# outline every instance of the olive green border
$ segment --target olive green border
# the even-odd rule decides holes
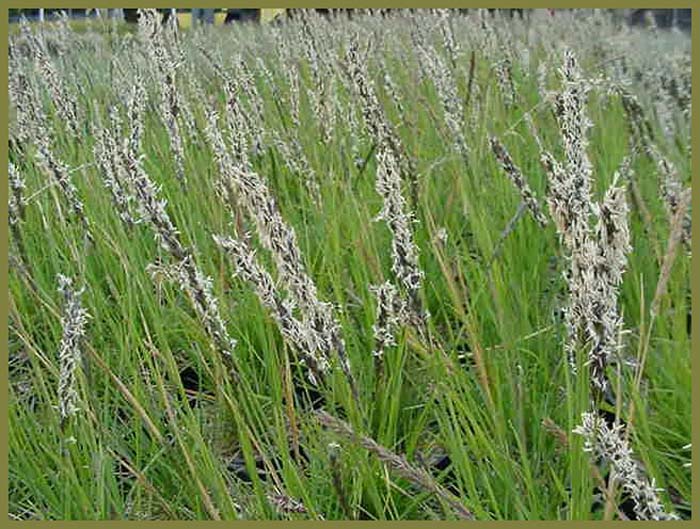
[[[426,527],[427,523],[441,527],[482,526],[504,528],[529,526],[550,527],[555,525],[574,527],[593,524],[597,527],[613,527],[623,522],[532,521],[488,522],[368,522],[350,521],[327,522],[301,521],[279,522],[269,521],[199,522],[181,521],[151,522],[131,521],[72,521],[68,522],[56,521],[42,522],[8,520],[7,526],[27,528],[56,528],[92,527],[196,528],[228,527],[255,528],[287,526],[300,528],[329,526],[344,527]],[[700,44],[696,33],[700,30],[700,7],[690,0],[666,2],[659,0],[576,1],[572,2],[506,0],[485,2],[441,0],[434,4],[427,1],[383,1],[378,3],[369,1],[295,1],[287,2],[259,0],[249,0],[245,2],[231,2],[248,7],[278,8],[282,2],[284,7],[364,8],[379,7],[434,7],[571,8],[692,8],[692,38],[694,51]],[[220,7],[227,2],[206,0],[196,3],[191,0],[152,0],[145,2],[100,0],[86,1],[45,0],[41,3],[34,0],[13,0],[4,8],[0,8],[0,40],[8,42],[8,9],[23,7],[36,8],[38,3],[47,8],[108,8],[159,7],[166,8],[205,7]],[[693,111],[692,134],[692,210],[697,211],[700,207],[700,143],[700,121],[698,114],[700,95],[700,69],[698,65],[698,55],[695,51],[692,58],[692,107]],[[697,454],[700,449],[700,428],[692,427],[693,456],[692,479],[695,485],[692,500],[692,521],[674,522],[673,527],[695,527],[699,518],[700,502],[697,485],[700,480]],[[7,418],[8,372],[7,352],[8,328],[0,325],[1,361],[0,391],[4,397],[1,401],[2,416]],[[0,491],[8,491],[8,422],[0,420]],[[3,220],[0,224],[0,247],[3,257],[0,279],[0,291],[8,288],[8,226]],[[7,89],[8,51],[0,54],[0,86],[0,106],[8,111],[9,105]],[[692,338],[692,369],[697,372],[700,361],[700,320],[693,317]],[[700,270],[693,259],[692,270],[692,306],[697,307],[700,297]],[[8,121],[0,129],[0,160],[3,170],[7,165]],[[693,418],[697,421],[700,405],[700,385],[692,383]],[[7,183],[0,186],[0,219],[7,219]],[[694,222],[692,226],[692,251],[697,256],[700,237],[700,223]],[[0,496],[0,521],[8,514],[8,496],[6,492]],[[0,304],[0,316],[8,322],[8,309],[5,304]],[[645,526],[651,522],[637,522]]]

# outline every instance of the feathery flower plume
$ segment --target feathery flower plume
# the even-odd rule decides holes
[[[564,89],[556,98],[556,112],[560,127],[565,156],[565,168],[571,188],[572,196],[571,210],[578,216],[581,222],[587,221],[591,198],[591,183],[592,165],[587,155],[588,139],[588,132],[592,124],[586,113],[586,101],[588,89],[588,85],[583,78],[577,61],[572,51],[568,48],[565,52],[564,66],[560,71],[563,79]]]
[[[28,70],[26,63],[22,57],[16,43],[11,42],[9,46],[9,66],[11,74],[8,79],[8,90],[9,98],[16,111],[16,119],[11,122],[11,132],[15,134],[20,143],[29,143],[39,136],[46,120],[35,79]]]
[[[398,165],[391,151],[380,146],[377,155],[377,163],[376,190],[383,199],[383,206],[375,220],[384,220],[387,224],[392,233],[392,270],[402,286],[408,292],[410,311],[410,320],[421,329],[427,315],[423,310],[419,295],[422,279],[424,274],[420,267],[418,256],[419,251],[413,240],[413,232],[410,225],[415,221],[408,210],[406,202],[401,192],[401,182]]]
[[[414,243],[411,225],[414,221],[401,191],[402,183],[401,176],[405,168],[400,165],[402,160],[406,160],[401,143],[386,119],[382,108],[377,98],[373,83],[367,74],[364,61],[360,58],[356,39],[353,39],[348,48],[344,65],[362,102],[362,111],[366,126],[375,138],[376,146],[377,169],[375,189],[383,199],[383,207],[375,220],[385,220],[392,233],[392,270],[408,293],[410,309],[409,313],[413,324],[422,329],[424,321],[427,316],[422,309],[419,293],[423,273],[418,263],[418,248]],[[412,192],[417,193],[417,182],[411,181]]]
[[[490,140],[491,148],[505,173],[507,174],[515,186],[519,191],[522,199],[525,203],[534,219],[540,226],[544,227],[547,223],[547,219],[541,209],[539,202],[526,181],[520,169],[514,163],[510,155],[505,146],[501,143],[497,137],[491,135]]]
[[[129,153],[127,173],[129,183],[132,187],[142,217],[149,222],[154,232],[154,237],[160,246],[177,260],[182,261],[188,256],[188,252],[180,241],[179,232],[171,220],[166,210],[167,201],[158,198],[160,190],[149,178],[142,166],[141,159],[137,157],[133,153]]]
[[[376,321],[372,328],[374,335],[376,345],[372,353],[375,357],[379,357],[383,356],[385,348],[396,344],[394,333],[399,324],[405,319],[404,313],[405,307],[396,289],[393,284],[388,281],[378,286],[373,286],[369,288],[377,298],[377,312]]]
[[[134,197],[127,180],[126,169],[124,165],[125,154],[118,143],[121,128],[117,118],[116,109],[111,109],[110,114],[111,128],[98,127],[94,133],[96,139],[93,150],[97,166],[101,169],[104,183],[110,193],[117,212],[122,221],[129,227],[137,224],[140,220],[132,213]]]
[[[182,63],[173,58],[168,52],[163,34],[160,14],[154,9],[139,9],[139,34],[152,65],[160,96],[160,115],[168,130],[170,144],[176,163],[176,175],[181,183],[186,183],[184,159],[184,149],[179,119],[183,106],[183,102],[176,85],[176,74]]]
[[[256,57],[255,64],[257,70],[262,76],[263,79],[269,90],[271,90],[273,99],[277,102],[282,101],[283,96],[280,89],[281,83],[277,82],[277,81],[268,67],[265,61],[262,57]]]
[[[319,126],[323,143],[327,145],[331,141],[336,117],[332,100],[332,95],[335,91],[333,74],[325,69],[318,51],[318,37],[308,16],[304,15],[300,18],[303,35],[303,47],[312,77],[313,85],[306,90],[317,122]]]
[[[245,118],[251,141],[252,155],[259,155],[263,150],[266,131],[263,125],[265,121],[263,100],[256,86],[255,78],[249,69],[247,64],[240,55],[236,59],[235,67],[237,82],[237,86],[240,93],[245,95],[247,104],[243,109],[241,116]]]
[[[254,250],[244,241],[222,236],[214,236],[215,241],[230,257],[234,263],[238,275],[253,286],[261,303],[271,312],[278,325],[283,338],[288,341],[290,345],[302,355],[302,362],[310,368],[309,376],[310,380],[316,386],[328,370],[329,366],[327,359],[318,353],[313,335],[303,322],[299,321],[293,314],[294,304],[292,300],[282,298],[277,290],[272,276],[261,266],[256,258]]]
[[[182,244],[179,232],[166,211],[167,200],[158,199],[159,189],[150,179],[143,168],[140,159],[130,152],[127,156],[126,174],[128,183],[133,190],[141,215],[149,224],[159,245],[177,262],[169,268],[151,266],[150,270],[152,274],[161,273],[178,284],[188,296],[215,349],[224,355],[231,357],[237,342],[229,335],[219,310],[218,301],[212,292],[211,279],[203,274],[194,261],[193,252]]]
[[[623,322],[618,310],[618,292],[627,263],[627,255],[631,250],[628,222],[628,208],[625,195],[625,185],[618,185],[619,173],[615,173],[612,183],[597,211],[598,219],[595,229],[597,244],[595,260],[589,264],[593,266],[593,278],[584,275],[588,281],[586,285],[586,332],[591,348],[588,354],[588,363],[593,387],[601,391],[606,389],[608,383],[605,371],[609,358],[619,350],[619,337]]]
[[[80,131],[79,124],[79,108],[76,100],[74,96],[66,87],[61,76],[57,71],[54,65],[48,57],[43,45],[37,45],[35,49],[37,66],[42,75],[44,83],[48,90],[58,115],[72,136],[77,137]]]
[[[206,48],[200,46],[200,51],[209,63],[216,75],[222,80],[226,102],[225,120],[227,125],[227,136],[235,162],[246,167],[250,166],[250,156],[255,155],[260,146],[262,132],[255,132],[255,127],[261,127],[242,103],[241,93],[243,92],[242,84],[246,75],[231,76],[219,60],[212,55]],[[219,125],[212,125],[213,114],[209,113],[208,127],[215,126]],[[210,141],[214,137],[209,133]],[[225,150],[225,143],[221,142],[222,146]],[[242,65],[242,58],[238,62]]]
[[[541,151],[541,161],[549,177],[548,202],[551,214],[562,241],[569,254],[569,269],[565,273],[570,297],[564,312],[567,335],[565,348],[572,370],[576,371],[575,350],[583,344],[587,347],[592,389],[596,395],[604,394],[609,385],[605,371],[609,356],[619,349],[618,338],[622,323],[617,306],[618,289],[626,264],[626,255],[630,250],[626,200],[623,188],[618,186],[619,171],[600,205],[593,203],[591,196],[591,181],[592,167],[586,151],[588,143],[587,134],[591,124],[585,112],[587,87],[573,53],[566,49],[564,67],[560,70],[565,88],[555,99],[556,114],[560,126],[566,160],[563,166],[549,152]],[[592,214],[598,217],[598,223],[592,227],[590,220]]]
[[[460,48],[459,44],[455,38],[452,24],[451,11],[450,9],[435,9],[434,11],[437,13],[439,21],[438,27],[439,26],[443,41],[443,45],[448,53],[453,69],[457,66],[459,60]]]
[[[287,142],[278,130],[272,130],[273,142],[279,151],[282,160],[292,172],[301,177],[304,185],[317,204],[319,204],[321,199],[319,186],[317,180],[317,176],[306,155],[301,144],[299,143],[298,138],[291,134]]]
[[[8,224],[18,252],[19,266],[26,267],[29,263],[24,242],[20,228],[20,224],[24,219],[25,199],[24,197],[25,183],[23,178],[16,166],[10,161],[8,161],[8,181],[10,190],[8,197]]]
[[[82,360],[81,343],[85,334],[85,326],[89,317],[88,312],[81,306],[80,297],[85,289],[76,290],[71,278],[58,274],[58,281],[59,285],[58,290],[63,297],[63,314],[61,320],[63,331],[58,353],[60,372],[58,390],[58,407],[62,422],[79,411],[78,403],[79,397],[77,390],[77,375]]]
[[[192,255],[188,254],[181,260],[170,266],[149,265],[148,270],[154,278],[162,276],[179,286],[181,290],[185,292],[189,299],[207,334],[221,353],[227,356],[231,356],[237,342],[229,335],[224,322],[220,314],[219,303],[212,290],[212,281],[210,277],[204,275],[197,266]]]
[[[226,112],[227,136],[229,143],[232,147],[232,151],[235,161],[246,167],[250,166],[250,156],[255,154],[254,143],[255,145],[254,134],[251,127],[250,119],[240,101],[239,93],[240,87],[228,78],[224,85],[224,91],[227,97]]]
[[[664,200],[669,219],[674,218],[681,204],[684,188],[680,180],[677,169],[674,164],[660,153],[654,148],[650,148],[649,153],[656,161],[661,178],[661,194]],[[691,227],[692,225],[690,208],[683,215],[682,240],[683,244],[690,244],[691,238]]]
[[[384,67],[383,84],[386,92],[394,103],[394,105],[399,113],[399,115],[404,116],[404,111],[403,100],[394,81],[389,72],[387,65],[385,63]]]
[[[50,142],[50,137],[45,135],[35,139],[37,150],[36,154],[37,162],[44,172],[58,184],[69,206],[71,213],[82,225],[85,231],[85,235],[88,241],[93,241],[92,230],[91,225],[84,211],[84,205],[80,197],[77,189],[71,178],[68,167],[59,159],[53,153]]]
[[[291,123],[296,131],[300,126],[300,107],[299,72],[296,59],[291,50],[294,42],[289,42],[291,38],[288,31],[280,33],[278,41],[280,60],[280,66],[286,78],[288,87],[287,94],[287,107],[290,113]]]
[[[334,316],[331,304],[319,301],[315,284],[306,271],[296,239],[295,230],[285,222],[269,189],[261,177],[248,166],[235,163],[229,153],[218,127],[218,118],[216,112],[210,112],[207,131],[221,174],[221,190],[225,204],[234,212],[237,205],[244,208],[255,225],[262,245],[272,254],[282,285],[289,291],[292,299],[301,312],[304,321],[312,331],[318,351],[329,361],[333,351],[337,354],[340,365],[354,392],[356,390],[340,329],[340,325]]]
[[[658,496],[659,489],[654,486],[654,480],[649,482],[639,465],[633,458],[633,452],[626,438],[623,426],[619,422],[609,426],[604,419],[595,413],[586,412],[582,413],[582,423],[572,431],[584,437],[584,451],[590,453],[595,457],[603,460],[611,466],[611,478],[621,485],[624,491],[629,494],[634,503],[633,509],[638,520],[675,520],[679,519],[675,513],[667,513]]]
[[[238,200],[255,222],[262,244],[272,252],[284,283],[293,295],[303,311],[312,310],[318,303],[316,288],[310,277],[306,274],[294,230],[284,220],[268,187],[260,176],[248,166],[236,163],[231,157],[219,130],[217,114],[211,111],[207,130],[222,177],[222,188],[228,206],[232,207]]]
[[[133,81],[132,87],[127,100],[128,120],[130,129],[129,142],[129,148],[133,154],[141,152],[145,112],[148,99],[148,95],[145,89],[143,77],[137,72]]]
[[[516,92],[515,82],[513,78],[513,69],[512,62],[508,53],[504,50],[502,58],[496,62],[493,66],[498,84],[499,89],[505,104],[508,108],[513,106],[515,102]]]
[[[599,245],[599,251],[604,263],[603,269],[607,277],[607,284],[616,286],[621,284],[627,261],[627,254],[631,251],[628,221],[629,210],[626,199],[624,182],[619,182],[625,177],[618,170],[613,177],[613,181],[606,192],[597,212],[598,220],[595,229]]]
[[[388,120],[377,96],[375,86],[367,71],[366,58],[360,56],[357,38],[353,38],[347,47],[345,59],[341,64],[351,80],[356,94],[361,102],[361,109],[364,122],[372,137],[378,150],[381,148],[390,149],[399,166],[401,176],[410,183],[411,197],[416,206],[418,202],[418,182],[416,176],[416,172],[413,162],[407,154],[399,137]]]
[[[437,51],[432,45],[427,44],[418,46],[417,50],[420,56],[421,67],[425,68],[427,77],[432,79],[441,102],[446,125],[452,137],[453,145],[466,161],[470,152],[464,133],[465,127],[463,101],[459,96],[455,77]]]
[[[564,245],[569,253],[569,269],[566,274],[569,293],[568,305],[563,312],[568,335],[565,347],[571,369],[576,370],[575,352],[581,341],[589,306],[587,295],[592,282],[591,267],[595,246],[592,240],[589,218],[591,212],[590,183],[590,164],[585,153],[580,152],[585,146],[587,140],[579,138],[580,133],[586,135],[590,124],[585,114],[585,90],[576,59],[568,48],[565,53],[565,64],[561,72],[564,84],[564,91],[556,96],[555,105],[565,149],[566,163],[562,166],[548,151],[542,151],[540,157],[549,179],[549,194],[547,199],[551,215]]]
[[[375,341],[375,347],[372,353],[374,360],[375,373],[378,381],[383,377],[384,365],[384,353],[386,348],[396,345],[395,332],[404,321],[408,320],[406,313],[406,303],[392,283],[388,281],[378,286],[370,286],[370,291],[375,295],[377,305],[375,322],[372,327]]]
[[[8,160],[8,180],[10,191],[8,199],[8,213],[10,226],[16,225],[23,219],[24,215],[25,200],[23,194],[25,187],[25,182],[14,164]]]

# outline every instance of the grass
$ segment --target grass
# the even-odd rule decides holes
[[[318,200],[271,142],[251,162],[270,187],[285,221],[294,228],[304,261],[322,299],[334,305],[360,395],[356,401],[339,369],[320,392],[325,410],[432,475],[479,519],[600,519],[611,516],[595,505],[596,472],[580,437],[570,433],[590,406],[584,349],[580,350],[578,374],[572,375],[563,352],[566,333],[560,311],[566,300],[565,259],[553,224],[541,229],[527,213],[503,242],[499,236],[518,208],[520,197],[488,149],[488,133],[499,135],[540,200],[546,195],[547,181],[536,145],[522,116],[531,111],[545,146],[560,156],[558,125],[538,88],[537,65],[548,64],[550,90],[559,89],[560,39],[575,50],[588,77],[614,72],[603,67],[616,55],[636,48],[627,77],[642,76],[630,86],[652,118],[657,148],[678,167],[683,183],[689,184],[689,119],[673,108],[678,130],[667,136],[653,108],[653,72],[643,66],[663,56],[664,46],[690,54],[681,38],[632,31],[620,39],[617,28],[563,13],[550,25],[532,20],[534,33],[527,34],[519,21],[492,19],[494,30],[512,38],[513,46],[488,45],[488,35],[467,18],[453,21],[464,53],[456,71],[460,97],[468,91],[468,52],[476,49],[473,102],[466,112],[467,161],[452,149],[435,85],[420,75],[410,38],[411,21],[368,18],[312,24],[326,62],[334,66],[351,31],[378,39],[384,23],[391,29],[384,41],[375,40],[368,65],[382,104],[415,163],[420,190],[413,227],[424,277],[421,296],[430,315],[427,341],[410,327],[402,328],[384,355],[384,379],[378,380],[372,355],[376,304],[369,288],[391,278],[391,234],[384,223],[373,220],[383,205],[374,188],[376,167],[371,137],[359,137],[359,151],[368,161],[361,169],[350,163],[351,132],[345,115],[339,113],[328,145],[320,141],[319,123],[305,90],[315,86],[302,48],[291,49],[301,71],[301,128],[292,129],[284,61],[277,49],[280,35],[309,39],[299,26],[226,28],[182,36],[186,66],[177,72],[178,88],[193,109],[198,137],[184,137],[186,188],[175,179],[175,164],[151,77],[143,143],[144,168],[167,201],[167,210],[202,271],[210,278],[229,332],[238,342],[234,357],[240,379],[234,380],[182,292],[173,283],[153,281],[147,265],[171,259],[156,243],[146,222],[128,230],[115,211],[92,153],[94,140],[88,125],[98,113],[105,124],[109,105],[121,105],[135,69],[154,73],[139,45],[106,33],[69,34],[70,46],[53,60],[86,117],[77,140],[69,135],[48,96],[42,97],[56,155],[68,165],[94,231],[94,245],[85,244],[81,224],[70,222],[64,197],[37,165],[31,141],[9,154],[26,181],[26,215],[20,226],[27,272],[10,268],[9,516],[24,519],[191,519],[278,518],[439,519],[455,517],[449,506],[400,476],[358,444],[322,428],[304,394],[312,391],[294,351],[285,344],[273,319],[213,241],[212,234],[235,234],[235,225],[215,190],[219,172],[205,134],[205,103],[194,95],[186,78],[193,75],[223,115],[223,86],[197,52],[197,39],[223,57],[241,56],[252,72],[263,103],[264,131],[288,131],[299,141],[318,179]],[[684,516],[690,515],[691,480],[686,445],[690,439],[690,255],[681,247],[650,336],[641,385],[635,385],[633,368],[609,369],[636,456],[659,487],[664,505]],[[670,230],[657,167],[643,156],[634,160],[634,179],[653,223],[648,226],[629,193],[632,246],[618,304],[624,318],[624,357],[635,360],[644,336]],[[86,287],[81,302],[90,314],[77,385],[80,411],[63,423],[56,411],[62,310],[55,277],[61,272]],[[599,200],[628,149],[628,123],[619,98],[592,91],[588,104],[595,198]],[[514,106],[506,106],[491,65],[505,54],[512,59],[517,92]],[[280,512],[268,498],[277,493],[301,502],[307,513]],[[404,111],[400,114],[381,85],[386,70],[400,89]],[[254,65],[256,56],[264,58],[284,99],[280,102]],[[332,79],[342,107],[358,105],[335,69]],[[542,424],[552,420],[566,436],[566,444]],[[112,56],[123,60],[119,76],[109,66]],[[21,66],[31,73],[33,62],[25,57]],[[261,262],[271,264],[268,254],[259,251]],[[445,53],[438,36],[434,48]],[[529,49],[528,63],[518,54]]]

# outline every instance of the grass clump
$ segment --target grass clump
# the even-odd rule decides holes
[[[321,16],[309,11],[280,25],[249,25],[181,31],[144,11],[137,32],[100,24],[78,34],[66,24],[23,26],[10,37],[10,130],[9,507],[15,519],[650,519],[690,517],[691,485],[687,446],[690,438],[690,104],[690,44],[687,36],[621,27],[601,11],[562,11],[553,18],[512,19],[483,11],[417,11]]]

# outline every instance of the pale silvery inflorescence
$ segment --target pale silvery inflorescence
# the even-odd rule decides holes
[[[58,274],[59,291],[63,297],[63,314],[61,320],[63,330],[58,352],[60,370],[58,390],[58,408],[62,421],[75,414],[80,410],[78,405],[79,397],[77,390],[77,375],[82,360],[81,343],[85,335],[85,326],[89,317],[88,312],[81,306],[80,297],[85,289],[75,290],[72,279]]]
[[[417,184],[415,167],[406,152],[400,138],[395,132],[384,111],[377,96],[373,81],[367,72],[366,57],[360,57],[357,39],[353,38],[348,45],[344,62],[342,63],[352,83],[355,93],[359,97],[361,110],[365,125],[371,134],[378,151],[381,147],[390,149],[400,168],[401,175],[410,182],[413,199],[417,200]]]
[[[143,168],[141,158],[130,152],[127,159],[127,173],[128,182],[134,192],[135,198],[138,204],[140,215],[149,222],[154,232],[154,237],[160,246],[177,260],[184,260],[188,253],[180,241],[179,232],[171,220],[166,210],[167,200],[157,198],[161,190],[148,176]]]
[[[216,113],[211,112],[208,131],[222,177],[223,188],[230,194],[224,198],[231,200],[235,196],[247,210],[256,225],[263,245],[272,252],[280,271],[281,278],[297,299],[302,310],[310,309],[317,304],[316,288],[304,269],[294,230],[286,224],[280,213],[269,189],[260,176],[249,167],[243,164],[236,164],[230,155],[218,129]]]
[[[565,65],[561,72],[564,84],[564,91],[556,96],[556,109],[567,162],[563,166],[548,152],[542,150],[541,161],[549,177],[549,192],[548,199],[549,209],[562,241],[569,252],[569,268],[566,275],[569,293],[569,301],[564,313],[568,336],[565,347],[572,370],[576,369],[575,352],[586,324],[586,316],[589,311],[587,294],[592,283],[592,268],[595,245],[592,240],[589,219],[591,213],[590,182],[590,165],[585,152],[581,152],[588,140],[577,137],[587,133],[590,123],[585,113],[585,88],[574,55],[567,49],[565,56]]]
[[[25,182],[23,177],[15,165],[10,161],[8,161],[8,181],[9,185],[8,204],[8,225],[18,253],[17,257],[19,266],[23,268],[27,266],[29,261],[20,228],[20,224],[24,219],[26,200],[24,196],[25,186]]]
[[[372,328],[375,340],[375,348],[372,353],[375,357],[379,357],[383,356],[385,348],[396,344],[394,333],[397,328],[406,318],[404,314],[406,308],[397,290],[392,283],[388,281],[378,286],[369,287],[377,298],[377,314],[375,323]]]
[[[98,127],[94,134],[96,139],[93,149],[95,160],[102,173],[104,183],[109,191],[118,214],[124,223],[130,227],[140,221],[131,211],[134,198],[127,181],[124,152],[119,144],[120,136],[120,124],[116,118],[116,109],[111,109],[110,114],[111,128]]]
[[[586,113],[586,102],[588,86],[582,75],[576,59],[571,50],[566,49],[564,65],[560,71],[563,79],[564,91],[556,98],[556,111],[561,131],[565,156],[565,169],[567,177],[569,200],[568,206],[572,214],[568,220],[574,224],[581,224],[570,228],[574,235],[582,235],[586,228],[590,212],[591,196],[591,182],[592,166],[587,154],[588,140],[588,132],[592,124]]]
[[[282,335],[302,356],[302,360],[309,368],[309,380],[316,385],[330,367],[327,358],[316,351],[316,342],[312,329],[294,316],[294,302],[289,299],[283,299],[277,289],[272,277],[258,262],[253,249],[244,241],[222,236],[214,236],[215,242],[226,251],[233,261],[238,274],[253,286],[261,302],[273,315]]]
[[[8,181],[10,189],[8,200],[8,210],[9,224],[12,226],[17,224],[22,220],[24,213],[25,200],[23,194],[25,188],[25,184],[24,180],[14,164],[8,160]]]
[[[9,47],[9,66],[11,74],[8,79],[8,92],[10,100],[16,111],[16,119],[11,122],[11,131],[21,143],[29,143],[42,134],[43,125],[46,121],[35,79],[27,65],[21,56],[16,43],[11,43]]]
[[[560,126],[566,160],[563,166],[548,152],[542,151],[541,160],[549,179],[548,203],[552,217],[565,247],[568,251],[569,267],[565,275],[568,286],[569,298],[564,314],[568,334],[565,347],[572,370],[576,370],[575,351],[583,343],[587,347],[592,389],[598,394],[605,392],[609,385],[605,371],[610,356],[619,348],[618,339],[622,324],[617,305],[618,290],[626,264],[626,256],[630,249],[627,207],[624,188],[617,185],[620,174],[616,175],[601,204],[595,204],[591,197],[591,181],[592,167],[586,151],[588,143],[587,134],[591,124],[585,112],[587,87],[574,56],[570,50],[566,50],[564,67],[560,70],[565,88],[555,99],[557,116]],[[598,217],[598,224],[591,226],[591,215]]]
[[[628,208],[625,196],[625,187],[617,184],[620,177],[616,172],[613,182],[607,191],[601,204],[596,209],[598,221],[595,227],[597,246],[595,261],[591,263],[593,270],[593,279],[586,282],[588,311],[585,315],[586,319],[587,336],[591,343],[588,361],[593,385],[602,391],[608,384],[605,374],[605,369],[609,358],[619,350],[619,335],[623,325],[623,321],[618,308],[618,292],[627,263],[627,256],[631,249],[628,222]]]
[[[76,138],[79,134],[79,108],[76,100],[74,96],[66,87],[62,78],[51,61],[48,57],[41,42],[35,49],[37,64],[45,85],[49,92],[57,113],[67,128],[70,134]]]
[[[435,86],[442,105],[445,122],[452,137],[453,144],[462,157],[466,160],[469,154],[469,150],[464,133],[465,127],[463,102],[459,96],[456,81],[453,73],[433,46],[427,44],[418,46],[421,66],[426,70],[427,76],[432,79]]]
[[[278,39],[280,60],[280,66],[286,77],[288,88],[287,99],[291,122],[295,129],[299,129],[300,125],[300,102],[299,79],[299,72],[296,58],[292,53],[291,48],[293,44],[290,34],[292,28],[286,28],[286,32],[281,32]]]
[[[289,139],[285,140],[277,130],[272,130],[273,137],[272,141],[279,151],[281,158],[290,170],[298,176],[302,178],[303,183],[317,204],[320,204],[320,191],[317,180],[316,174],[307,157],[302,146],[294,135],[289,134]]]
[[[241,205],[255,224],[261,243],[272,255],[283,286],[289,291],[292,299],[301,312],[304,323],[310,329],[315,342],[315,347],[329,362],[332,351],[337,354],[341,367],[352,384],[350,368],[345,351],[345,345],[340,333],[340,326],[333,313],[331,304],[319,301],[315,284],[305,269],[294,231],[284,220],[269,189],[261,177],[249,166],[236,163],[230,155],[218,128],[216,112],[211,112],[207,131],[221,174],[222,181],[220,187],[227,206],[233,210],[237,204]]]
[[[20,117],[27,121],[19,126],[17,138],[21,142],[34,142],[36,146],[35,156],[39,166],[60,188],[67,202],[72,214],[83,226],[87,240],[92,240],[91,226],[84,212],[84,206],[77,189],[71,178],[69,169],[53,152],[52,144],[54,140],[54,132],[47,127],[48,119],[41,105],[41,98],[37,88],[30,76],[24,69],[20,69],[18,84],[19,92],[16,96],[16,103]],[[39,60],[48,61],[42,51],[42,44],[30,35],[29,41],[31,50]],[[57,90],[63,90],[60,79],[52,69],[57,84],[51,85]],[[77,135],[77,116],[75,121],[72,125],[68,122],[67,126],[74,127]],[[70,106],[67,98],[63,103]]]
[[[611,478],[621,485],[624,491],[629,494],[634,503],[633,508],[638,520],[678,520],[678,516],[673,513],[667,513],[658,496],[659,489],[654,486],[654,481],[649,482],[639,465],[633,458],[633,452],[626,437],[622,424],[618,423],[609,426],[604,419],[595,413],[585,412],[582,416],[582,423],[572,431],[584,437],[584,450],[603,460],[611,466]]]
[[[624,182],[618,181],[627,175],[622,176],[620,172],[616,172],[612,183],[606,192],[602,202],[596,212],[599,219],[595,229],[599,245],[599,251],[602,258],[607,283],[612,286],[617,286],[621,284],[627,261],[627,255],[631,250],[628,220],[629,209],[626,200]]]
[[[670,220],[674,218],[682,201],[682,195],[685,190],[680,180],[676,166],[653,147],[648,151],[656,161],[661,178],[661,194]],[[689,244],[691,240],[691,212],[689,210],[684,213],[682,231],[682,239],[684,243]]]
[[[443,44],[447,52],[453,67],[457,65],[460,53],[460,46],[454,35],[451,14],[451,9],[436,9],[439,20],[439,26],[443,41]]]
[[[347,103],[345,115],[347,120],[348,129],[347,142],[349,145],[350,156],[356,168],[362,168],[365,162],[365,159],[362,152],[362,148],[364,133],[362,124],[358,116],[357,107],[351,103]]]
[[[240,75],[233,76],[225,69],[220,60],[216,58],[205,48],[201,46],[200,50],[213,69],[215,74],[222,80],[226,102],[226,111],[225,115],[227,139],[231,147],[233,158],[236,163],[246,167],[250,166],[250,157],[255,155],[262,146],[262,132],[260,127],[261,114],[258,120],[250,109],[243,104],[241,96],[244,90],[243,83],[252,84],[246,72],[238,72]],[[215,114],[208,113],[207,135],[213,143],[212,126],[216,128],[216,134],[219,134]],[[239,68],[243,61],[239,56],[238,60]],[[252,106],[254,110],[262,103],[258,103]],[[226,149],[222,139],[221,149]],[[223,151],[215,149],[215,155]],[[261,106],[256,112],[262,112]]]
[[[329,70],[321,59],[318,49],[321,37],[318,33],[309,17],[306,15],[301,17],[301,27],[303,31],[303,47],[312,77],[313,85],[306,90],[320,130],[323,143],[327,145],[331,140],[335,122],[335,110],[332,99],[335,91],[334,78],[331,70]]]
[[[421,307],[419,292],[424,274],[420,267],[418,256],[419,251],[413,240],[413,233],[411,226],[414,220],[408,209],[406,202],[401,192],[401,182],[398,165],[392,152],[381,144],[377,156],[376,190],[383,199],[383,206],[376,219],[385,221],[392,233],[392,270],[401,284],[405,288],[409,295],[411,309],[410,314],[414,324],[421,322],[425,316]]]
[[[388,65],[384,64],[384,73],[383,80],[384,88],[387,93],[393,102],[396,108],[400,115],[404,114],[403,100],[393,79],[390,74],[388,69]]]
[[[71,178],[69,169],[61,160],[56,157],[52,150],[50,137],[45,135],[35,139],[37,145],[36,158],[39,165],[47,175],[54,179],[59,186],[67,202],[73,216],[80,222],[84,229],[87,240],[92,240],[92,228],[84,210],[84,205],[77,189]]]
[[[220,352],[227,356],[231,356],[236,345],[236,340],[229,336],[220,313],[218,300],[212,292],[212,281],[210,277],[204,275],[194,261],[193,255],[187,255],[180,261],[168,267],[151,265],[149,270],[153,276],[162,275],[177,285],[186,293],[206,332]]]
[[[235,160],[242,165],[246,166],[250,165],[250,156],[254,151],[254,143],[253,134],[249,118],[247,117],[245,109],[241,104],[239,96],[239,87],[230,81],[226,81],[224,85],[224,91],[227,97],[227,109],[226,118],[228,138]]]
[[[392,233],[392,270],[409,295],[411,309],[409,312],[414,323],[421,327],[426,316],[420,303],[419,292],[423,274],[418,261],[418,249],[414,243],[411,225],[414,221],[401,191],[402,183],[401,175],[408,171],[413,171],[404,153],[400,140],[386,120],[385,114],[377,98],[373,83],[367,74],[365,65],[359,54],[356,40],[352,40],[346,53],[345,67],[362,102],[362,110],[365,123],[374,137],[376,144],[377,172],[375,188],[385,204],[376,219],[386,221]],[[411,180],[412,190],[417,194],[417,183]]]
[[[266,131],[263,125],[265,120],[264,115],[264,104],[256,85],[255,78],[249,69],[246,63],[241,56],[237,56],[235,66],[236,78],[240,92],[246,96],[247,106],[243,106],[242,116],[246,119],[251,144],[252,154],[257,155],[263,151]]]
[[[134,79],[132,87],[127,101],[128,121],[130,127],[129,142],[128,148],[134,153],[139,153],[141,150],[145,115],[146,105],[148,101],[143,79],[141,75],[137,73]]]
[[[271,92],[275,101],[281,101],[283,97],[280,90],[280,85],[275,78],[262,57],[257,57],[255,61],[256,69],[261,75],[266,85]]]
[[[132,189],[142,217],[148,222],[159,245],[172,256],[176,263],[170,268],[152,267],[150,272],[161,272],[179,285],[189,298],[214,347],[221,353],[230,357],[236,345],[236,341],[229,335],[219,310],[218,301],[212,292],[211,279],[203,274],[196,264],[191,250],[182,244],[179,232],[166,211],[167,200],[158,199],[159,189],[150,179],[143,168],[140,159],[130,151],[125,154],[127,184]]]
[[[183,102],[176,85],[176,74],[182,63],[171,56],[167,49],[161,26],[160,15],[155,9],[140,9],[139,28],[140,37],[143,41],[154,72],[160,97],[160,116],[168,130],[170,145],[176,162],[176,175],[183,184],[186,180],[184,156],[184,148],[179,119],[182,112]]]

